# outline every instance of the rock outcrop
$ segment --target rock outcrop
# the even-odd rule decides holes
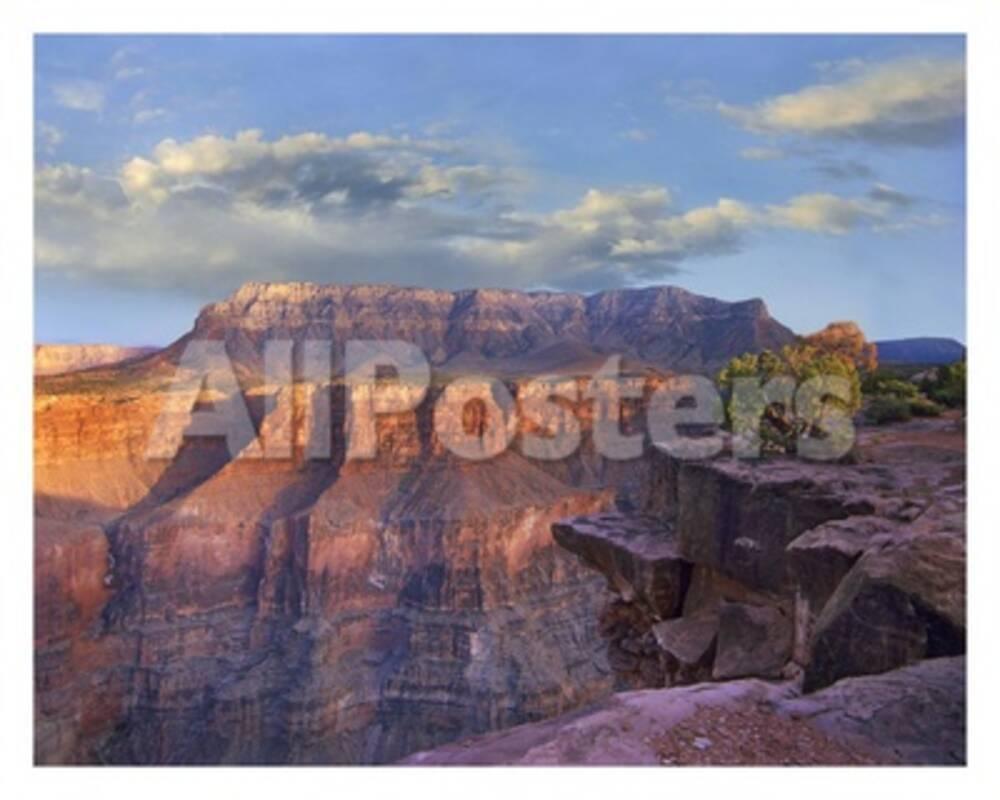
[[[899,764],[962,765],[966,761],[964,684],[965,658],[959,657],[928,660],[884,674],[846,679],[804,698],[792,682],[767,682],[751,679],[622,693],[590,708],[538,723],[528,724],[411,755],[403,763],[417,765],[844,765]]]
[[[926,659],[965,653],[964,435],[954,419],[913,422],[882,433],[863,431],[852,463],[814,464],[782,457],[742,463],[727,455],[709,461],[683,462],[661,455],[652,462],[644,514],[607,514],[564,520],[553,528],[557,541],[605,576],[611,595],[601,618],[604,633],[620,687],[655,687],[706,680],[802,675],[805,691],[818,690],[846,677],[881,673]]]

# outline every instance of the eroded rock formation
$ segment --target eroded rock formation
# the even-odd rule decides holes
[[[618,669],[619,685],[635,688],[747,677],[778,678],[804,673],[804,690],[814,692],[844,677],[880,673],[926,659],[965,653],[964,435],[954,418],[910,423],[886,432],[863,432],[852,463],[813,464],[781,457],[744,463],[725,455],[711,461],[683,462],[661,455],[652,464],[646,514],[602,514],[561,521],[553,529],[558,542],[605,576],[612,596],[601,617],[619,622],[602,628],[609,642],[609,662]]]
[[[549,527],[566,514],[598,512],[611,506],[614,492],[570,486],[512,452],[482,463],[462,462],[444,451],[430,428],[430,407],[378,419],[376,460],[345,464],[342,444],[329,461],[303,459],[301,435],[289,460],[229,460],[222,442],[191,440],[172,462],[143,466],[131,443],[155,409],[139,397],[120,403],[118,416],[91,415],[76,393],[38,398],[37,690],[39,695],[36,756],[42,763],[361,763],[382,762],[462,736],[540,718],[600,699],[612,685],[597,627],[603,592],[601,579],[553,543]],[[280,402],[261,427],[265,434],[289,423]],[[334,419],[344,423],[343,392],[334,393]]]

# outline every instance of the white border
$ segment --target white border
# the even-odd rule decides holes
[[[64,794],[71,797],[177,797],[179,792],[303,798],[310,789],[341,796],[396,794],[405,797],[509,796],[524,791],[607,797],[716,792],[772,798],[778,793],[842,799],[847,791],[868,796],[946,797],[975,796],[998,784],[994,746],[997,717],[997,630],[989,612],[999,608],[997,593],[1000,564],[996,535],[1000,472],[996,430],[989,422],[989,402],[1000,400],[1000,378],[994,368],[1000,291],[996,200],[1000,138],[996,83],[1000,74],[1000,33],[996,3],[989,0],[828,0],[824,7],[800,0],[700,1],[650,9],[648,3],[624,0],[585,7],[581,2],[525,0],[485,3],[401,0],[319,8],[298,0],[223,2],[180,0],[159,4],[125,1],[13,0],[0,10],[0,108],[4,242],[4,375],[13,379],[2,396],[3,499],[6,536],[0,585],[0,760],[0,782],[8,796]],[[966,769],[901,768],[781,770],[757,768],[701,770],[607,769],[302,769],[32,769],[32,685],[31,359],[32,33],[43,32],[655,32],[968,33],[969,139],[968,339],[971,365],[970,439],[970,767]]]

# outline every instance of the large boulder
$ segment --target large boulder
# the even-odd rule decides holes
[[[669,684],[691,683],[710,679],[719,627],[718,613],[708,610],[692,616],[684,616],[658,623],[652,627],[657,645],[663,652]]]
[[[793,628],[791,619],[778,608],[770,606],[755,606],[739,603],[725,603],[720,607],[717,649],[711,676],[717,681],[751,676],[769,678],[779,678],[792,653],[792,638]]]
[[[965,651],[966,625],[965,598],[965,544],[962,536],[951,533],[917,535],[891,541],[864,554],[845,577],[825,606],[817,621],[810,660],[805,670],[804,689],[814,691],[846,676],[884,672],[924,658],[961,654]]]
[[[725,460],[684,464],[678,478],[677,532],[680,554],[689,561],[714,568],[753,588],[776,593],[786,593],[789,584],[785,549],[801,533],[824,522],[857,514],[870,514],[874,510],[868,498],[846,493],[819,468],[791,462],[773,462],[761,467]]]
[[[801,664],[808,663],[816,619],[843,579],[865,551],[890,540],[898,526],[891,520],[877,516],[854,516],[844,519],[830,521],[802,534],[789,545],[786,552],[795,590],[796,660]]]

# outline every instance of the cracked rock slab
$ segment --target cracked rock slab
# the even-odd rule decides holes
[[[639,601],[660,619],[670,618],[679,613],[689,578],[690,567],[680,556],[672,528],[651,517],[611,512],[562,520],[552,526],[553,536],[561,546],[577,555],[586,563],[606,576],[612,589],[628,602]]]

